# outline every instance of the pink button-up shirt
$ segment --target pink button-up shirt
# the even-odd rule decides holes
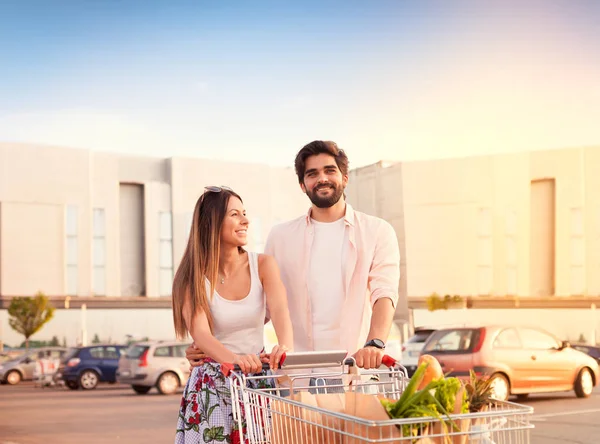
[[[363,347],[369,332],[373,305],[379,298],[390,298],[395,308],[397,303],[400,272],[400,256],[397,238],[393,227],[382,219],[353,210],[350,205],[346,203],[345,228],[349,242],[343,275],[345,292],[341,318],[342,343],[350,354]],[[307,274],[313,240],[314,229],[308,210],[308,214],[288,222],[277,225],[271,230],[265,248],[265,253],[274,256],[280,269],[281,277],[287,291],[288,303],[293,327],[295,351],[313,351],[314,342],[319,340],[313,336],[311,302],[307,286]]]

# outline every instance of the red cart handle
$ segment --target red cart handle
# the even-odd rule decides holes
[[[384,355],[382,359],[382,364],[386,366],[387,367],[394,367],[399,363],[395,359],[388,355]],[[354,366],[355,365],[355,361],[353,358],[349,358],[344,361],[344,365],[350,366]]]

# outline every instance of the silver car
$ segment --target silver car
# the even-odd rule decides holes
[[[67,349],[62,347],[42,347],[44,348],[32,349],[12,359],[5,361],[0,364],[0,382],[14,385],[19,383],[24,380],[32,380],[34,375],[36,364],[39,359],[60,359],[65,353]]]
[[[190,374],[190,365],[185,356],[185,350],[191,344],[174,341],[149,341],[136,343],[129,346],[125,352],[120,358],[116,376],[119,383],[131,385],[133,390],[139,394],[146,394],[155,386],[161,394],[174,394],[178,388],[186,384]]]

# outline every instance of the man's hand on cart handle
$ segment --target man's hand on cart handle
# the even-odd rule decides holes
[[[392,368],[397,367],[395,366],[399,363],[395,359],[388,355],[384,355],[382,359],[382,363],[385,367]],[[349,358],[344,361],[344,365],[350,366],[354,366],[355,364],[355,360],[353,357]]]
[[[207,358],[207,355],[202,352],[193,342],[186,350],[186,358],[190,363],[190,372],[195,367],[201,366],[203,359]]]
[[[357,367],[367,369],[377,369],[381,366],[382,362],[387,366],[389,366],[383,361],[385,354],[384,350],[376,347],[370,346],[365,346],[356,352],[353,357],[356,362]]]

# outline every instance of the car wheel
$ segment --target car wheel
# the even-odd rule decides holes
[[[178,376],[174,373],[169,371],[162,374],[159,378],[157,382],[157,387],[158,391],[162,394],[172,394],[176,391],[180,384]]]
[[[65,383],[68,388],[72,390],[77,390],[79,387],[77,383],[73,381],[68,381]]]
[[[576,380],[574,387],[575,392],[577,397],[581,398],[585,398],[589,397],[592,393],[594,386],[593,376],[588,368],[583,368],[579,373]]]
[[[79,385],[82,389],[87,390],[95,389],[99,381],[98,375],[95,371],[91,370],[86,370],[79,376]]]
[[[501,401],[505,401],[509,399],[510,393],[510,385],[508,380],[503,374],[497,373],[491,376],[491,385],[493,393],[492,397],[497,400]]]
[[[136,385],[132,385],[132,389],[138,394],[147,394],[151,389],[151,387],[145,386]]]
[[[6,382],[11,385],[15,385],[20,383],[22,379],[21,373],[20,372],[16,370],[11,370],[6,376]]]

